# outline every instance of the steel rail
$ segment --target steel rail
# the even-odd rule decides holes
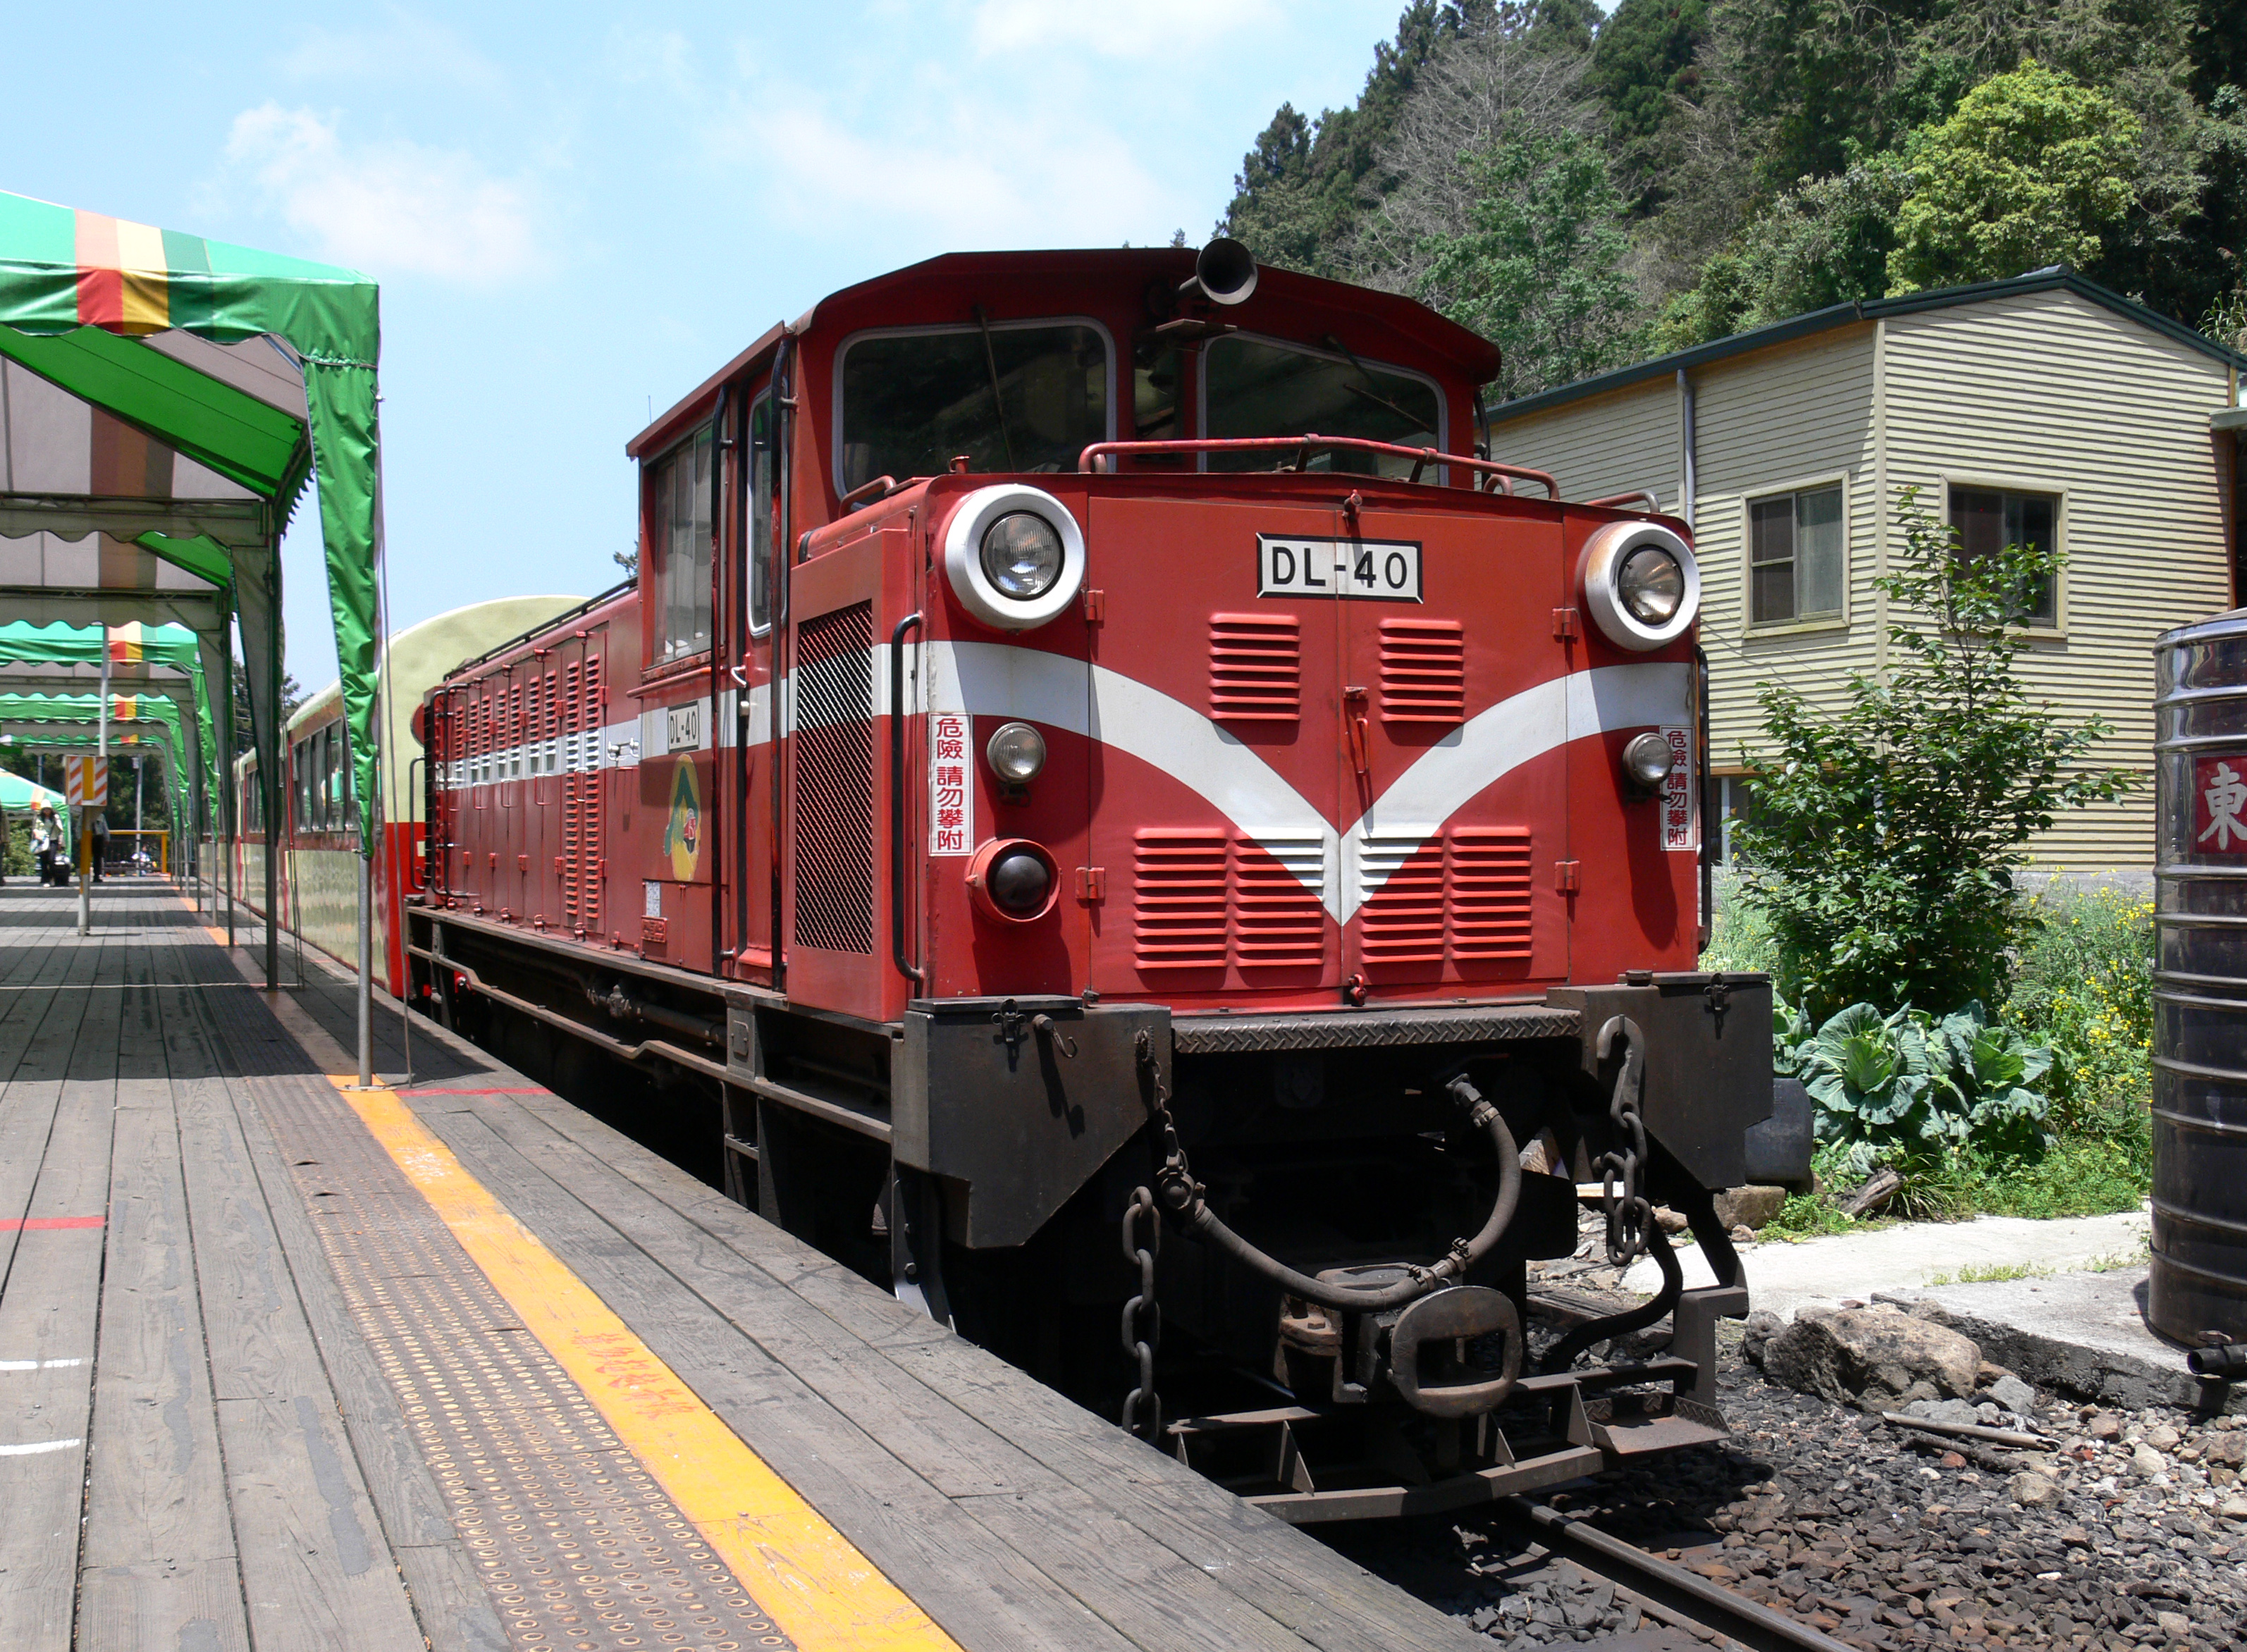
[[[1541,1546],[1670,1613],[1727,1636],[1753,1652],[1854,1652],[1843,1642],[1693,1573],[1556,1511],[1517,1497],[1498,1500],[1496,1510],[1529,1533]]]

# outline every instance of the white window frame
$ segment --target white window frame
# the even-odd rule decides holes
[[[1856,479],[1850,471],[1824,472],[1742,492],[1738,505],[1741,635],[1756,638],[1847,631],[1851,625],[1854,564],[1853,523]],[[1783,495],[1793,496],[1839,488],[1841,495],[1841,605],[1838,612],[1760,622],[1754,618],[1752,506]]]
[[[664,645],[663,627],[666,622],[669,560],[674,550],[668,517],[671,504],[667,495],[654,506],[665,514],[665,561],[662,569],[654,568],[652,522],[649,523],[648,570],[657,577],[642,581],[642,600],[647,613],[645,642],[651,655]],[[723,446],[707,419],[698,420],[663,451],[642,461],[642,499],[646,500],[653,474],[701,440],[710,440],[712,474],[719,475],[723,456]],[[642,666],[643,678],[661,674],[707,657],[715,646],[719,619],[713,601],[704,645],[684,652],[658,656]],[[714,520],[714,533],[721,526]]]
[[[830,454],[830,481],[838,498],[848,491],[843,469],[844,453],[844,375],[849,352],[860,343],[873,339],[981,333],[981,325],[973,322],[867,328],[848,334],[836,350],[832,371]],[[991,333],[1081,326],[1096,331],[1103,342],[1104,361],[1104,420],[1102,441],[1115,441],[1117,429],[1117,351],[1112,331],[1096,317],[1078,314],[1063,314],[990,322]]]
[[[2050,621],[2036,620],[2013,629],[2019,634],[2033,638],[2063,638],[2067,635],[2070,497],[2066,486],[2049,480],[2001,473],[1946,470],[1940,473],[1941,499],[1936,519],[1946,534],[1950,530],[1950,503],[1953,489],[2047,495],[2054,500],[2053,546],[2062,563],[2054,573],[2053,616]]]
[[[1208,358],[1211,351],[1227,343],[1238,341],[1266,344],[1343,365],[1356,365],[1422,382],[1434,390],[1438,416],[1435,444],[1439,452],[1449,454],[1449,397],[1444,383],[1431,374],[1362,354],[1355,357],[1280,336],[1244,331],[1220,335],[1204,341],[1195,354],[1194,372],[1196,436],[1207,437],[1209,431],[1207,406]],[[1447,468],[1438,468],[1431,479],[1440,486],[1448,481]],[[1198,455],[1197,468],[1207,472],[1209,454]]]

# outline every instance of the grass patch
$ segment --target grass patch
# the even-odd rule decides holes
[[[1757,1233],[1759,1239],[1778,1239],[1792,1242],[1811,1238],[1862,1231],[1876,1225],[1852,1219],[1822,1194],[1803,1194],[1788,1197],[1777,1215]]]

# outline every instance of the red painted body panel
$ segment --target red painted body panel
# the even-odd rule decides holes
[[[1577,562],[1588,533],[1625,513],[1476,490],[1460,466],[1448,485],[1340,474],[1202,473],[1125,458],[1122,474],[1028,475],[1083,531],[1087,596],[1033,631],[994,631],[962,604],[943,567],[946,527],[988,474],[925,478],[851,514],[840,512],[834,454],[838,350],[865,329],[1038,317],[1090,317],[1117,342],[1117,437],[1130,438],[1130,345],[1150,278],[1191,267],[1190,254],[1010,255],[938,260],[828,299],[796,336],[771,335],[632,444],[649,461],[714,417],[721,419],[715,652],[644,676],[653,624],[639,590],[447,679],[433,708],[443,749],[431,834],[435,904],[696,972],[779,984],[795,1004],[883,1022],[919,997],[1085,993],[1197,1007],[1282,1008],[1513,997],[1638,968],[1690,969],[1697,951],[1697,855],[1663,845],[1662,807],[1625,785],[1618,756],[1636,732],[1690,718],[1691,638],[1643,655],[1615,650],[1583,617]],[[1250,331],[1349,351],[1439,379],[1453,449],[1465,452],[1485,345],[1405,302],[1274,271],[1237,319]],[[970,898],[966,854],[930,854],[931,725],[928,713],[964,715],[974,843],[1021,836],[1049,851],[1063,883],[1053,911],[1028,924],[1000,920]],[[791,533],[782,623],[754,633],[743,623],[748,540],[738,415],[768,384],[782,345],[795,352]],[[1418,600],[1260,593],[1260,536],[1417,558]],[[1040,727],[1048,762],[1028,788],[1002,788],[981,755],[991,729],[1014,717]],[[893,891],[894,818],[903,822],[905,887]],[[891,669],[904,669],[905,724],[892,726]]]

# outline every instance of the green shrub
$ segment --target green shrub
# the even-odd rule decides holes
[[[2155,945],[2152,904],[2107,887],[2083,893],[2056,884],[2022,901],[2024,936],[2006,1020],[2042,1034],[2059,1054],[2065,1078],[2057,1123],[2064,1133],[2111,1133],[2100,1116],[2120,1106],[2141,1107],[2149,1093]]]
[[[1762,910],[1741,893],[1737,877],[1727,870],[1718,874],[1718,898],[1709,945],[1701,952],[1699,967],[1706,971],[1774,973],[1778,963],[1777,940]]]

